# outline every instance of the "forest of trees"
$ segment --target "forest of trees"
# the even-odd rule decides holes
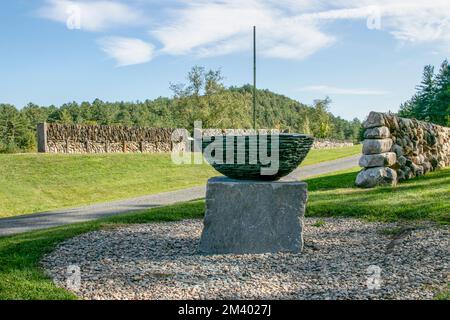
[[[401,105],[399,115],[405,117],[414,118],[427,121],[446,126],[450,126],[450,65],[446,59],[441,65],[437,73],[435,73],[434,67],[430,65],[426,66],[424,69],[422,81],[416,88],[416,92],[410,100]]]
[[[252,128],[252,87],[248,85],[226,88],[220,71],[206,70],[201,67],[193,67],[187,77],[187,84],[171,84],[170,87],[173,92],[173,98],[160,97],[156,99],[134,102],[105,102],[97,99],[92,102],[66,103],[59,107],[51,106],[41,106],[31,103],[19,110],[14,105],[0,104],[0,152],[7,153],[36,151],[36,127],[38,123],[47,122],[111,125],[182,128],[192,129],[195,120],[202,120],[204,128]],[[342,140],[358,140],[361,123],[356,117],[352,122],[333,115],[328,111],[330,99],[318,100],[311,107],[282,95],[276,94],[268,90],[257,90],[257,127],[262,128],[272,128],[287,129],[293,132],[307,133],[319,138],[330,138]]]

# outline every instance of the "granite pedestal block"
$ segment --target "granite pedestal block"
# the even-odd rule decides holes
[[[307,199],[307,183],[291,180],[266,181],[246,180],[237,180],[224,177],[215,177],[208,180],[206,195],[206,210],[204,220],[204,226],[199,245],[199,252],[206,254],[215,254],[232,253],[236,254],[280,252],[300,252],[303,247],[302,231],[303,227],[303,220]]]

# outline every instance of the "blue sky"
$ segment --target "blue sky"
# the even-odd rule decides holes
[[[450,54],[450,2],[438,0],[421,1],[355,0],[322,1],[312,0],[255,0],[189,1],[131,0],[125,1],[11,0],[0,3],[0,103],[11,103],[20,108],[30,102],[46,105],[75,101],[91,101],[97,98],[109,101],[133,101],[170,95],[169,82],[183,82],[186,74],[194,64],[214,69],[221,68],[227,85],[241,85],[252,81],[251,27],[257,25],[258,57],[258,87],[270,89],[309,104],[315,99],[328,96],[332,99],[331,112],[349,120],[358,116],[361,120],[371,111],[397,111],[399,105],[413,94],[415,85],[419,83],[423,66],[429,63],[438,66]]]

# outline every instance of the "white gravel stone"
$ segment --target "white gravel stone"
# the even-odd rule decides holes
[[[87,233],[69,240],[61,244],[40,262],[58,286],[68,288],[67,267],[73,265],[80,267],[81,279],[80,288],[68,287],[83,299],[432,299],[436,293],[447,288],[449,273],[449,227],[429,224],[408,228],[394,236],[386,234],[383,230],[397,228],[398,224],[369,223],[354,219],[342,218],[327,218],[321,219],[305,218],[304,234],[305,246],[302,253],[200,255],[197,250],[202,227],[202,220],[185,220],[180,222],[141,224]],[[381,269],[379,289],[368,289],[368,270],[368,266],[377,266]]]

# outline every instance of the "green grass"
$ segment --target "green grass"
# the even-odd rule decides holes
[[[313,227],[315,227],[319,228],[325,226],[326,222],[323,220],[321,219],[312,224]]]
[[[0,155],[0,217],[4,217],[61,208],[121,199],[179,189],[204,184],[209,177],[215,174],[213,168],[206,164],[198,165],[176,165],[172,163],[169,154],[117,154],[97,155],[21,154],[16,155]]]
[[[401,219],[408,220],[430,220],[446,224],[450,223],[450,168],[430,173],[425,176],[410,180],[399,184],[395,187],[379,187],[371,189],[362,189],[354,187],[354,183],[359,167],[325,176],[308,179],[309,201],[307,208],[307,215],[314,216],[336,216],[357,217],[372,221],[393,221]]]
[[[305,159],[300,166],[304,166],[322,162],[329,161],[351,156],[361,154],[362,150],[362,145],[353,145],[355,146],[332,149],[310,150],[310,151]]]
[[[446,289],[437,295],[436,295],[435,299],[438,300],[450,300],[450,284],[449,282]]]
[[[62,208],[122,199],[185,188],[205,184],[208,178],[218,174],[212,167],[206,164],[198,165],[176,165],[172,163],[169,154],[114,154],[92,155],[36,154],[27,154],[5,155],[0,154],[0,217],[5,217]],[[310,164],[345,157],[360,152],[360,146],[347,148],[326,150],[312,150],[303,163]]]
[[[428,220],[448,223],[450,208],[450,169],[434,172],[426,176],[403,183],[396,188],[378,188],[367,190],[354,188],[353,184],[357,170],[353,169],[325,176],[308,179],[309,189],[308,216],[342,216],[362,218],[374,221],[384,221],[403,220],[407,221]],[[74,295],[62,289],[55,287],[51,281],[45,276],[39,266],[39,262],[43,255],[53,250],[58,243],[67,239],[86,232],[107,228],[112,228],[131,223],[144,223],[164,221],[173,221],[189,218],[202,218],[204,210],[204,201],[193,201],[186,203],[148,210],[141,213],[128,214],[85,223],[71,225],[0,238],[0,299],[76,299]],[[448,290],[435,297],[441,299],[448,299]],[[319,219],[317,227],[323,226]]]

